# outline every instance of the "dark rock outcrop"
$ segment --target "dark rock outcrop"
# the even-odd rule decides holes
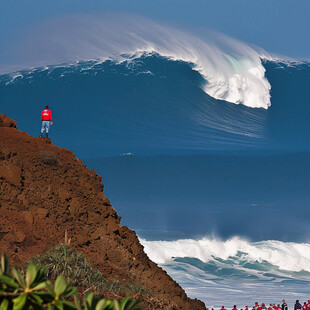
[[[106,277],[136,284],[141,286],[150,292],[158,302],[156,307],[149,301],[148,309],[206,309],[201,301],[189,299],[182,288],[166,274],[167,273],[150,260],[144,252],[135,232],[120,224],[121,219],[111,205],[109,200],[104,194],[101,179],[94,171],[90,171],[71,151],[52,145],[49,139],[32,137],[16,128],[16,122],[1,114],[0,119],[0,254],[6,252],[14,264],[22,266],[28,258],[41,253],[64,240],[65,230],[71,239],[71,245],[76,249],[84,252],[86,256]]]
[[[11,127],[16,128],[17,124],[15,121],[9,118],[4,114],[0,114],[0,127]]]

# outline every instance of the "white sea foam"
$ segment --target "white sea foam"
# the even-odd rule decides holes
[[[13,74],[11,80],[6,83],[6,85],[7,85],[15,81],[16,79],[21,78],[21,80],[24,76],[20,73],[16,72],[18,73]]]
[[[212,97],[237,104],[241,103],[250,107],[267,109],[270,105],[270,85],[265,76],[265,69],[261,62],[261,58],[272,58],[263,49],[255,49],[246,44],[217,33],[210,32],[199,36],[165,25],[158,24],[137,16],[108,14],[99,17],[89,16],[71,16],[53,20],[40,27],[29,37],[27,46],[35,47],[27,55],[27,50],[21,49],[28,59],[32,59],[37,64],[55,63],[85,59],[112,58],[122,61],[134,57],[138,57],[145,53],[156,53],[174,60],[179,60],[192,63],[195,70],[199,71],[206,81],[203,90]]]
[[[297,243],[272,240],[257,242],[250,242],[237,237],[224,241],[213,238],[203,238],[199,240],[187,239],[183,239],[175,241],[149,241],[142,239],[140,240],[145,249],[150,259],[160,264],[171,262],[173,258],[178,257],[182,258],[187,257],[193,257],[205,262],[218,258],[225,260],[231,257],[236,257],[236,255],[241,253],[240,260],[245,260],[249,262],[267,262],[277,267],[282,270],[293,271],[306,271],[310,272],[310,243]]]

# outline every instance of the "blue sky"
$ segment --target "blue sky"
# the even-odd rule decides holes
[[[10,51],[4,47],[21,38],[33,29],[39,28],[41,23],[49,19],[70,14],[95,14],[110,11],[134,13],[156,21],[163,22],[188,30],[198,32],[203,32],[205,28],[212,29],[246,42],[255,44],[270,52],[296,58],[310,58],[310,38],[308,32],[310,28],[310,0],[304,0],[195,0],[191,1],[175,0],[109,0],[102,1],[96,0],[64,0],[60,1],[40,0],[30,0],[26,1],[16,0],[12,1],[0,0],[0,51],[0,63],[4,64],[10,61]]]

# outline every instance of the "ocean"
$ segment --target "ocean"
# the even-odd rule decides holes
[[[279,304],[284,297],[291,308],[296,299],[303,301],[310,299],[310,150],[309,135],[310,62],[281,59],[231,39],[224,38],[210,42],[178,31],[171,33],[165,28],[156,28],[158,33],[146,42],[149,32],[140,30],[138,39],[133,37],[114,48],[109,58],[109,50],[104,50],[102,57],[86,57],[72,61],[49,63],[12,72],[3,72],[0,76],[0,94],[1,112],[18,121],[18,128],[38,137],[40,130],[40,113],[46,104],[51,108],[54,120],[50,135],[54,144],[71,149],[89,168],[94,169],[102,176],[106,194],[122,219],[122,223],[135,230],[149,257],[167,271],[185,290],[190,297],[202,299],[209,308],[231,307],[235,304],[240,308],[259,302]]]

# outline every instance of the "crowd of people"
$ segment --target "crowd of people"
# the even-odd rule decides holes
[[[255,304],[251,309],[247,306],[246,305],[244,309],[239,309],[242,310],[288,310],[288,306],[285,300],[282,300],[282,305],[278,304],[271,304],[267,307],[263,302],[260,306],[258,302],[255,303]],[[300,300],[296,300],[296,302],[294,306],[294,310],[310,310],[310,300],[307,301],[309,302],[304,302],[303,305],[298,301]],[[234,305],[232,309],[233,310],[238,310],[237,305]],[[227,310],[223,305],[221,309],[222,310]],[[205,309],[209,310],[208,308]],[[213,309],[214,308],[210,309],[213,310]]]

